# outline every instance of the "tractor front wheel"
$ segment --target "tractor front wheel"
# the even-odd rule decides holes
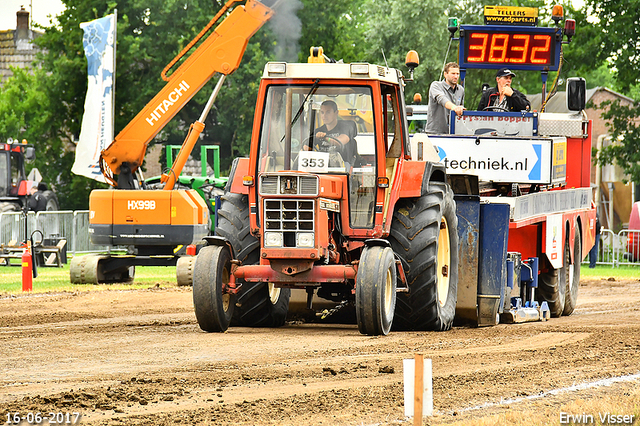
[[[368,335],[387,335],[390,331],[394,316],[396,300],[396,271],[394,255],[392,249],[388,247],[373,246],[364,248],[359,264],[356,279],[356,288],[355,299],[357,323],[360,333]]]
[[[45,190],[42,195],[45,199],[46,201],[45,206],[46,204],[45,211],[58,211],[59,209],[59,204],[58,199],[56,195],[53,191],[49,190]]]
[[[208,246],[201,249],[196,258],[193,274],[193,298],[196,317],[201,329],[208,332],[225,332],[228,328],[234,311],[235,297],[230,291],[229,285],[231,274],[231,255],[228,247],[218,246]]]
[[[232,326],[261,327],[279,327],[285,324],[288,311],[291,290],[287,288],[277,288],[271,283],[263,282],[251,283],[238,280],[240,287],[237,294],[232,322]],[[218,213],[218,225],[215,229],[215,235],[226,238],[231,244],[236,257],[244,265],[259,264],[260,244],[256,237],[250,233],[248,195],[227,192],[221,198]]]

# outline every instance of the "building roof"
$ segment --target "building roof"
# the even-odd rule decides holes
[[[39,37],[44,33],[32,30],[28,27],[28,19],[29,13],[22,8],[17,14],[17,29],[5,30],[0,31],[0,86],[13,74],[10,67],[26,68],[32,66],[33,61],[36,59],[36,55],[39,50],[32,42],[35,38]]]
[[[545,112],[560,113],[566,113],[571,112],[567,109],[566,100],[566,91],[559,91],[549,100],[545,108]],[[588,103],[591,98],[599,91],[605,91],[623,100],[634,103],[634,100],[626,96],[605,87],[595,87],[586,91],[586,102]],[[540,111],[542,102],[541,92],[536,94],[532,94],[526,95],[531,104],[531,110]]]

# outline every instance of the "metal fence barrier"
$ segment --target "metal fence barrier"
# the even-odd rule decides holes
[[[640,230],[621,230],[618,234],[620,244],[620,248],[618,252],[618,255],[615,260],[617,261],[616,266],[621,265],[640,265]]]
[[[78,211],[44,211],[36,213],[29,212],[26,218],[23,212],[10,212],[0,213],[0,243],[5,245],[19,243],[25,240],[25,235],[29,238],[36,229],[42,232],[42,239],[58,239],[63,238],[67,240],[67,252],[72,254],[108,251],[114,247],[93,245],[90,241],[89,234],[89,210],[80,210]],[[622,230],[616,234],[612,230],[604,229],[601,233],[596,264],[617,267],[621,265],[629,265],[640,266],[640,230]],[[582,263],[589,264],[589,256],[587,256]],[[41,236],[37,235],[36,240],[40,240]]]
[[[109,246],[97,246],[90,242],[88,229],[89,221],[89,210],[80,211],[55,211],[29,212],[26,218],[23,212],[8,212],[0,213],[0,242],[4,245],[15,245],[31,237],[36,230],[42,232],[42,237],[36,232],[33,239],[37,241],[48,239],[66,239],[67,252],[72,254],[94,252],[100,252],[109,250]]]
[[[601,233],[600,243],[599,244],[596,265],[609,265],[614,267],[623,266],[640,266],[640,230],[622,230],[615,234],[612,230],[604,229]],[[589,255],[583,261],[584,265],[589,263]]]

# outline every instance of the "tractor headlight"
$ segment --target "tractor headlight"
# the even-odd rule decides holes
[[[282,246],[283,238],[282,233],[278,232],[265,232],[264,237],[265,241],[264,242],[264,246],[267,247],[280,247]]]
[[[297,247],[314,247],[314,233],[298,233],[297,238]]]

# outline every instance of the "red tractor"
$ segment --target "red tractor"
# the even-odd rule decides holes
[[[193,298],[199,326],[206,331],[224,331],[231,325],[278,327],[285,324],[291,289],[305,289],[309,308],[315,295],[339,304],[354,304],[359,332],[370,335],[386,335],[392,328],[418,330],[448,330],[454,321],[458,280],[458,241],[456,207],[443,164],[429,160],[417,161],[411,158],[403,90],[404,78],[399,70],[365,63],[327,63],[320,47],[312,48],[309,63],[267,63],[260,86],[253,129],[250,157],[235,160],[225,193],[220,199],[215,237],[206,237],[207,245],[197,254],[193,275]]]
[[[30,207],[34,207],[34,203],[29,203],[32,187],[38,187],[38,183],[33,180],[28,180],[25,170],[25,161],[35,159],[35,150],[33,145],[27,144],[25,139],[20,143],[10,138],[7,142],[0,144],[0,213],[19,211]],[[36,203],[40,210],[54,211],[59,209],[58,200],[54,192],[48,189],[44,189],[41,184],[42,189],[37,196],[42,198],[40,203]]]

